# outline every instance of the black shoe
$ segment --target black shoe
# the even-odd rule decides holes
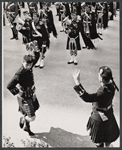
[[[40,69],[44,68],[44,66],[39,66]]]
[[[26,132],[28,132],[29,136],[34,136],[35,134],[29,129],[31,128],[26,126],[23,130]]]
[[[16,40],[18,40],[18,37],[16,37]]]
[[[64,32],[64,30],[60,30],[60,32]]]
[[[96,144],[96,147],[104,147],[104,143],[99,143],[101,144]]]
[[[83,46],[82,48],[84,49],[88,47]]]
[[[75,62],[74,61],[74,65],[77,65],[79,63]]]
[[[35,134],[31,131],[28,132],[29,136],[34,136]]]
[[[35,66],[37,65],[33,66],[36,68],[40,66],[39,65]]]
[[[9,39],[11,40],[16,39],[13,37],[11,38]]]
[[[97,48],[95,47],[92,49],[97,50]]]
[[[20,120],[19,124],[20,128],[23,128],[25,122],[24,117],[21,117]]]
[[[74,62],[75,61],[70,62],[70,61],[66,64],[73,64]]]
[[[99,36],[97,37],[102,40],[104,40]]]

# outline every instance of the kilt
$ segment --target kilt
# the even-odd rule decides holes
[[[23,98],[19,96],[17,97],[19,106],[19,111],[24,115],[28,115],[26,116],[31,117],[35,116],[35,111],[39,108],[39,104],[37,99],[35,94],[33,97],[25,98]]]
[[[78,37],[76,39],[74,38],[75,39],[76,47],[73,46],[73,49],[80,50],[81,50],[80,39],[78,34]],[[70,39],[68,35],[66,48],[68,50],[70,50]]]
[[[104,142],[111,143],[115,141],[119,136],[120,135],[120,131],[115,118],[113,113],[113,109],[112,108],[106,112],[106,115],[108,119],[107,121],[102,121],[102,120],[99,115],[98,112],[92,112],[91,116],[88,121],[87,126],[87,130],[91,129],[90,130],[90,132],[91,140],[95,143],[100,143]]]

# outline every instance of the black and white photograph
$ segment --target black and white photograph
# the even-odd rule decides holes
[[[2,28],[2,110],[2,148],[97,148],[101,147],[120,148],[120,3],[115,1],[109,2],[108,1],[102,2],[52,2],[35,2],[37,1],[30,2],[20,1],[18,2],[2,2],[2,20],[1,24]]]

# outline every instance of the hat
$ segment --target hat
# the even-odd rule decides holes
[[[110,68],[106,66],[103,66],[99,68],[101,77],[102,77],[107,80],[111,80],[109,79],[113,80],[112,73],[111,69]]]
[[[27,62],[25,63],[32,63],[33,61],[33,57],[30,55],[26,55],[22,58]]]

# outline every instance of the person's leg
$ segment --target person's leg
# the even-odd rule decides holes
[[[42,46],[42,51],[40,63],[40,68],[41,70],[44,66],[44,61],[46,50],[46,44]]]
[[[16,28],[16,23],[14,23],[13,32],[14,30],[14,36],[17,41],[18,39],[18,32]]]
[[[24,131],[29,132],[27,133],[31,136],[35,135],[30,129],[30,122],[34,121],[36,117],[36,116],[31,117],[27,116],[25,118],[25,123],[23,129]]]
[[[74,50],[74,65],[75,65],[79,64],[77,62],[77,50]]]
[[[10,37],[11,40],[15,39],[14,28],[14,27],[11,28],[12,32],[12,36],[13,35],[11,39]]]
[[[35,63],[35,67],[39,67],[41,58],[39,56],[39,58],[36,64]],[[40,53],[40,55],[41,55],[41,54]]]
[[[61,22],[62,30],[61,28],[60,32],[64,32],[63,25],[63,17],[61,13]]]
[[[37,116],[31,116],[33,117],[28,116],[24,116],[20,118],[20,129],[21,127],[24,131],[29,132],[27,133],[31,136],[35,135],[30,129],[30,122],[34,121],[36,117]]]
[[[106,141],[105,145],[106,147],[110,147],[110,144],[112,143],[107,143]]]
[[[99,34],[102,35],[103,23],[103,18],[101,16],[100,21],[100,25]]]
[[[74,59],[73,50],[71,48],[70,53],[70,61],[68,61],[68,64],[70,64],[74,63]]]
[[[25,99],[18,97],[19,99],[18,98],[19,102],[18,100],[19,104],[19,110],[23,115],[24,116],[20,118],[20,120],[19,124],[20,128],[27,132],[30,136],[33,136],[34,134],[30,129],[30,122],[34,121],[36,117],[35,114],[35,112],[33,104],[33,100],[29,98],[27,99],[23,100]],[[24,102],[22,101],[24,100]]]

